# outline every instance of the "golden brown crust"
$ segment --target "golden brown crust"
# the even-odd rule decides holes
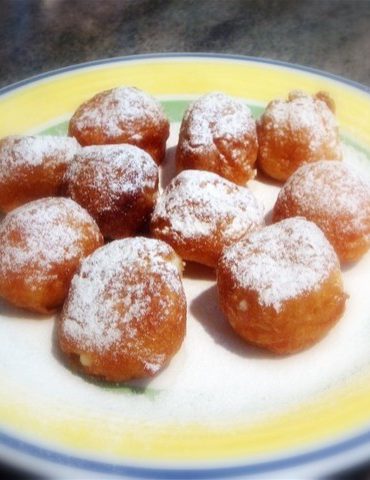
[[[259,147],[257,165],[265,174],[279,181],[284,181],[301,165],[321,160],[340,160],[342,156],[338,130],[333,112],[335,109],[333,100],[326,94],[320,92],[315,96],[310,96],[301,92],[291,92],[287,101],[277,100],[270,102],[257,124],[257,128]]]
[[[169,135],[169,123],[160,104],[152,97],[136,88],[122,87],[101,92],[82,104],[76,111],[69,122],[69,135],[76,137],[82,146],[127,143],[141,148],[150,154],[156,163],[160,164],[164,158],[166,150],[166,142]]]
[[[186,318],[186,301],[179,271],[181,263],[173,250],[161,241],[137,237],[113,242],[98,250],[84,262],[73,280],[71,289],[58,324],[58,340],[61,349],[67,357],[72,367],[88,375],[96,376],[107,381],[125,381],[130,379],[151,377],[166,366],[181,345],[185,334]]]
[[[178,171],[190,169],[206,170],[217,174],[235,183],[242,185],[255,176],[254,165],[256,161],[258,146],[255,122],[248,107],[244,104],[220,93],[211,93],[202,97],[193,103],[186,112],[181,125],[178,146],[176,152],[176,163]]]
[[[144,151],[130,144],[84,147],[68,169],[65,178],[65,193],[87,210],[97,222],[104,237],[116,239],[131,236],[147,225],[157,197],[158,189],[158,168],[150,156]]]
[[[242,290],[230,290],[231,281],[230,274],[221,267],[218,274],[219,298],[221,308],[236,333],[247,341],[260,347],[265,348],[277,354],[290,354],[307,348],[321,339],[335,324],[342,316],[345,306],[346,296],[343,292],[343,288],[340,271],[338,270],[332,273],[319,289],[286,301],[283,309],[277,313],[272,307],[261,307],[256,297],[255,292]],[[248,316],[236,307],[245,301],[248,306]]]
[[[196,170],[185,170],[172,180],[158,200],[152,216],[151,225],[151,232],[153,236],[169,243],[183,259],[200,263],[214,268],[222,251],[227,246],[253,231],[260,228],[263,223],[263,210],[259,205],[253,194],[247,188],[239,186],[211,172]]]
[[[301,219],[290,219],[274,226],[269,227],[226,250],[219,262],[217,272],[217,280],[220,306],[229,322],[238,335],[249,342],[279,354],[290,354],[308,347],[322,338],[339,319],[344,311],[346,298],[343,288],[340,268],[332,249],[319,229],[312,224]],[[275,235],[271,243],[271,235]]]
[[[318,162],[311,165],[303,166],[295,172],[281,190],[274,207],[272,217],[273,222],[277,222],[285,218],[297,216],[302,216],[315,223],[321,228],[332,245],[341,261],[346,262],[356,261],[367,252],[370,247],[370,186],[365,182],[347,165],[340,162]]]
[[[325,91],[320,91],[315,94],[315,98],[316,98],[326,103],[326,104],[331,111],[335,114],[336,110],[336,107],[334,99],[330,96],[329,92]]]
[[[68,166],[79,149],[79,145],[75,139],[66,137],[38,136],[10,136],[0,140],[0,211],[8,212],[25,203],[40,198],[59,195],[63,177]]]
[[[0,225],[0,256],[2,260],[0,267],[0,296],[14,305],[34,312],[46,314],[55,311],[63,302],[68,292],[71,279],[83,258],[91,253],[104,242],[97,226],[87,212],[71,200],[60,198],[46,198],[29,203],[14,210],[6,216]]]

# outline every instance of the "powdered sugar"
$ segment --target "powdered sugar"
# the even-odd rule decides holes
[[[316,218],[318,214],[323,227],[333,228],[334,217],[339,214],[341,232],[351,232],[355,231],[370,236],[370,183],[366,176],[360,177],[358,172],[351,166],[339,161],[322,161],[303,166],[290,177],[278,195],[278,201],[280,205],[287,201],[288,196],[298,210],[300,215]]]
[[[287,300],[320,287],[322,283],[330,274],[334,268],[340,268],[335,252],[319,228],[314,224],[299,217],[294,217],[283,221],[251,234],[248,238],[233,245],[225,251],[221,261],[231,271],[235,283],[242,288],[256,291],[260,302],[265,306],[274,308],[277,312],[281,309],[283,302]]]
[[[263,122],[265,129],[273,131],[275,136],[283,141],[296,142],[303,143],[313,155],[324,147],[335,152],[335,157],[339,159],[341,156],[337,125],[335,116],[324,101],[301,92],[292,92],[288,101],[280,100],[275,100],[269,104],[259,122]],[[262,141],[261,149],[266,148]]]
[[[208,150],[214,148],[214,140],[222,138],[229,140],[235,140],[239,141],[246,136],[255,134],[255,123],[250,110],[246,103],[243,102],[218,92],[212,92],[201,97],[191,104],[185,114],[183,124],[187,125],[188,133],[188,137],[184,139],[183,148],[193,150]]]
[[[186,341],[180,351],[171,361],[170,365],[148,383],[134,383],[135,387],[106,388],[71,373],[51,352],[53,322],[22,317],[22,311],[14,318],[14,311],[8,312],[5,305],[1,305],[0,335],[3,340],[0,352],[0,367],[3,405],[19,405],[20,411],[27,411],[37,425],[45,425],[45,436],[33,430],[30,435],[59,441],[55,433],[64,424],[84,432],[89,431],[88,438],[101,439],[95,450],[88,450],[92,456],[103,456],[102,447],[105,443],[110,458],[122,463],[122,454],[111,453],[122,449],[122,438],[142,438],[143,453],[149,444],[149,435],[158,432],[173,432],[174,425],[179,428],[197,424],[224,437],[224,429],[231,431],[252,426],[258,421],[269,422],[293,410],[307,411],[307,403],[315,401],[328,401],[328,392],[334,403],[344,385],[352,387],[358,375],[367,375],[370,363],[369,339],[370,331],[369,315],[370,307],[369,290],[370,254],[342,273],[349,299],[343,318],[327,337],[311,348],[298,354],[277,359],[251,348],[230,330],[218,308],[213,278],[200,267],[196,276],[185,276],[184,281],[189,307]],[[278,186],[252,180],[249,185],[267,211],[275,204]],[[348,153],[348,162],[355,163],[361,153],[354,149]],[[169,146],[175,145],[177,133],[174,127]],[[26,426],[20,425],[17,434],[23,438]],[[12,420],[2,419],[5,428]],[[367,385],[368,377],[363,378],[361,385]],[[165,168],[172,166],[165,162]]]
[[[140,320],[151,312],[153,299],[157,299],[158,321],[168,313],[169,301],[164,298],[159,298],[158,281],[159,276],[173,292],[182,293],[182,287],[179,272],[172,260],[175,254],[166,243],[156,240],[136,237],[112,242],[97,250],[82,263],[79,273],[73,278],[70,292],[63,315],[63,333],[79,345],[82,350],[106,351],[121,339],[123,325],[125,325],[125,344],[129,346],[131,339],[135,337]],[[155,369],[155,362],[152,358],[151,370]]]
[[[110,138],[124,134],[132,136],[137,142],[140,138],[140,134],[137,130],[137,122],[139,121],[141,125],[145,125],[149,122],[155,127],[160,125],[162,122],[167,121],[162,107],[156,99],[148,94],[134,87],[119,87],[114,89],[103,92],[95,96],[80,107],[72,118],[77,129],[82,130],[86,128],[91,129],[98,129]],[[94,105],[94,99],[97,100]]]
[[[73,261],[77,262],[84,253],[84,238],[100,240],[100,233],[95,223],[84,209],[71,200],[63,198],[47,198],[28,203],[14,210],[6,216],[0,225],[0,275],[5,279],[10,272],[14,276],[18,275],[24,277],[24,281],[31,289],[36,288],[39,282],[56,278],[55,266],[62,265],[66,262]]]
[[[246,187],[240,187],[213,173],[199,170],[185,170],[172,180],[158,201],[152,219],[154,224],[161,219],[165,221],[171,233],[185,239],[199,238],[214,235],[222,235],[225,240],[237,239],[246,233],[259,227],[263,220],[263,210],[258,204],[253,194]]]
[[[111,208],[115,201],[119,200],[124,195],[136,196],[144,193],[147,189],[155,190],[158,183],[158,167],[152,159],[150,155],[137,147],[126,144],[120,145],[106,145],[85,147],[81,149],[75,160],[70,166],[66,174],[66,181],[71,184],[72,191],[75,184],[79,188],[79,179],[82,178],[84,183],[88,187],[94,188],[94,191],[99,192],[99,200],[96,207],[100,212]]]
[[[73,159],[80,147],[78,143],[75,139],[70,137],[50,136],[13,136],[7,137],[0,141],[0,182],[5,181],[19,171],[26,170],[39,167],[44,165],[50,168],[56,167],[61,164],[67,166]]]
[[[145,363],[146,369],[147,369],[153,374],[157,373],[160,370],[161,366],[165,360],[165,355],[161,354],[156,354],[158,355],[152,356],[154,357],[152,361],[150,362],[146,361]]]

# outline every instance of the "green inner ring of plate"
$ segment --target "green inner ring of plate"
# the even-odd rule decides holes
[[[181,122],[185,111],[191,101],[192,100],[165,100],[161,102],[167,116],[171,122]],[[66,135],[68,130],[68,125],[69,121],[63,121],[39,132],[40,134],[47,135]],[[370,161],[370,151],[348,136],[342,133],[341,136],[341,140],[346,144],[355,148],[362,153],[366,155]],[[256,105],[249,105],[252,115],[257,119],[262,113],[265,107]]]

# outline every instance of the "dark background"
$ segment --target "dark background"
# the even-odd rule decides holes
[[[36,74],[71,64],[109,57],[156,52],[213,52],[239,54],[277,59],[322,69],[370,86],[370,0],[118,0],[0,0],[0,87]],[[345,472],[334,478],[370,479],[370,467],[361,467],[349,473]],[[0,466],[1,478],[37,478]]]
[[[370,0],[150,0],[0,0],[0,86],[19,80],[34,74],[63,66],[96,59],[137,53],[182,51],[191,52],[221,52],[273,58],[320,68],[350,78],[366,85],[370,85]]]

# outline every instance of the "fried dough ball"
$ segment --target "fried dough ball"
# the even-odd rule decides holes
[[[103,243],[103,238],[95,222],[85,210],[70,199],[49,197],[30,202],[10,212],[0,224],[0,296],[14,305],[32,311],[45,314],[52,312],[62,304],[68,292],[71,280],[82,259],[91,253]]]
[[[121,145],[108,145],[84,147],[76,157],[74,162],[69,166],[65,178],[65,193],[86,209],[96,221],[105,237],[116,239],[133,235],[148,222],[156,200],[158,191],[158,167],[148,153],[132,145],[123,144]]]
[[[30,201],[45,197],[58,195],[62,180],[67,167],[71,162],[79,148],[79,144],[74,138],[53,136],[9,136],[0,140],[0,211],[8,212],[17,207]]]
[[[185,170],[172,180],[158,200],[151,220],[151,231],[153,236],[169,243],[183,259],[189,260],[213,267],[216,265],[223,248],[262,226],[263,220],[263,210],[258,204],[254,196],[247,188],[239,186],[211,172],[195,170]]]
[[[337,124],[334,113],[335,106],[333,100],[324,92],[320,92],[313,96],[297,91],[292,91],[288,96],[288,100],[275,100],[269,103],[265,111],[257,123],[257,127],[259,146],[257,165],[267,175],[279,181],[285,181],[297,168],[306,163],[310,163],[324,159],[329,160],[340,160],[342,156]]]
[[[178,171],[189,169],[207,170],[216,173],[225,178],[240,185],[244,185],[247,181],[255,176],[254,165],[256,161],[258,147],[255,121],[252,116],[249,108],[245,103],[221,93],[214,92],[204,95],[191,104],[184,116],[181,126],[178,146],[176,153],[176,161]]]
[[[350,166],[338,161],[327,162],[322,161],[302,166],[292,175],[280,191],[274,208],[272,217],[275,222],[288,217],[302,216],[318,225],[331,243],[341,261],[345,262],[358,260],[370,248],[370,184],[361,178]]]
[[[58,324],[58,337],[60,347],[67,357],[72,367],[86,374],[96,376],[104,380],[118,382],[136,378],[151,377],[164,367],[181,346],[185,334],[186,318],[186,301],[181,279],[182,262],[170,246],[161,241],[139,237],[121,240],[117,240],[99,249],[82,262],[80,269],[73,279],[70,291]]]
[[[156,99],[148,94],[136,88],[130,87],[119,87],[98,93],[79,107],[71,118],[69,125],[69,135],[76,137],[80,144],[84,146],[93,145],[127,143],[138,146],[150,154],[156,163],[160,164],[165,155],[167,139],[169,135],[169,124],[162,107]]]
[[[220,305],[228,321],[239,336],[251,343],[279,354],[288,354],[304,349],[322,338],[341,316],[344,310],[347,296],[343,291],[341,272],[336,254],[322,232],[316,225],[296,216],[265,228],[234,244],[224,251],[218,265],[217,278]]]

